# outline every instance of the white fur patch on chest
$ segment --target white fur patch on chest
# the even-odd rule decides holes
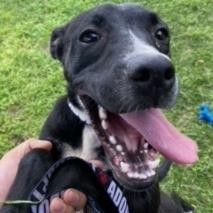
[[[63,144],[63,151],[62,157],[64,158],[72,156],[74,157],[78,157],[87,161],[90,160],[94,159],[97,157],[96,148],[97,148],[101,145],[92,127],[88,125],[85,125],[82,135],[82,145],[80,148],[74,149],[68,144]]]

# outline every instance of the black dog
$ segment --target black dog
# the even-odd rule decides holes
[[[102,212],[130,212],[137,213],[144,212],[148,213],[167,212],[186,212],[191,210],[178,198],[170,198],[159,191],[158,180],[164,176],[169,167],[169,163],[165,163],[161,168],[157,169],[159,162],[157,158],[157,150],[167,158],[178,163],[189,164],[196,162],[196,146],[177,132],[171,127],[157,108],[165,108],[173,105],[176,99],[178,88],[175,72],[170,59],[169,40],[169,31],[167,26],[156,14],[138,6],[124,4],[120,5],[106,5],[95,8],[82,14],[67,24],[54,30],[51,39],[51,53],[54,58],[59,60],[63,66],[65,77],[68,83],[68,95],[60,99],[49,116],[42,130],[40,138],[50,140],[54,144],[52,154],[42,150],[34,150],[22,160],[16,179],[7,200],[27,199],[35,186],[51,166],[60,159],[72,156],[76,157],[58,169],[48,186],[47,194],[53,194],[66,188],[73,187],[82,191],[98,204]],[[90,166],[80,158],[88,161],[95,160],[101,162],[101,170],[107,171],[109,176],[113,177],[123,191],[128,207],[122,208],[113,203]],[[1,212],[29,212],[30,205],[10,206],[5,205]]]

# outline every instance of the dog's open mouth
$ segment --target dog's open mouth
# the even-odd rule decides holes
[[[93,107],[90,106],[88,109],[91,120],[95,130],[103,146],[107,159],[108,166],[111,168],[115,177],[121,183],[127,187],[134,188],[145,187],[154,181],[157,171],[158,166],[160,161],[159,157],[159,153],[168,159],[176,163],[183,164],[192,164],[196,162],[198,158],[197,155],[197,145],[189,138],[179,132],[164,116],[159,109],[150,108],[139,112],[133,112],[122,114],[114,114],[109,112],[102,107],[93,103]]]

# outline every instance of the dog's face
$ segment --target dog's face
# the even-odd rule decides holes
[[[142,8],[135,6],[123,5],[121,6],[103,6],[85,13],[65,26],[56,30],[53,35],[52,44],[52,52],[54,56],[60,59],[64,66],[65,71],[65,75],[68,81],[72,83],[72,88],[78,93],[85,94],[92,98],[110,112],[118,113],[142,109],[150,107],[168,107],[174,103],[177,93],[177,85],[173,67],[169,58],[169,32],[167,26],[159,19],[157,15]]]
[[[178,88],[174,69],[169,56],[169,31],[167,27],[156,14],[138,6],[137,5],[106,5],[96,8],[84,13],[66,25],[55,30],[52,35],[51,42],[51,52],[53,57],[61,61],[64,68],[64,73],[70,88],[80,97],[84,107],[88,110],[95,129],[101,140],[107,158],[108,166],[112,169],[115,176],[121,183],[127,187],[134,188],[142,187],[153,182],[155,175],[155,170],[158,164],[156,158],[156,150],[149,145],[143,135],[132,126],[125,121],[119,113],[129,113],[135,111],[142,111],[148,108],[154,107],[163,108],[173,105],[176,99]]]

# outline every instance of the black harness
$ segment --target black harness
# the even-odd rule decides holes
[[[49,213],[49,209],[50,203],[51,202],[53,198],[57,197],[61,198],[64,191],[59,192],[55,194],[52,194],[46,195],[47,189],[52,177],[53,177],[55,171],[60,168],[63,167],[63,164],[73,160],[73,157],[69,157],[67,158],[61,159],[54,164],[46,173],[32,191],[28,199],[32,201],[33,201],[34,204],[32,204],[30,209],[30,213]],[[122,190],[115,180],[105,172],[98,168],[93,167],[91,163],[90,165],[101,183],[114,204],[117,208],[119,213],[129,213],[129,210],[127,200],[122,191]],[[87,198],[89,207],[92,208],[93,212],[95,213],[99,213],[103,212],[100,208],[97,202],[93,198],[91,194]]]

